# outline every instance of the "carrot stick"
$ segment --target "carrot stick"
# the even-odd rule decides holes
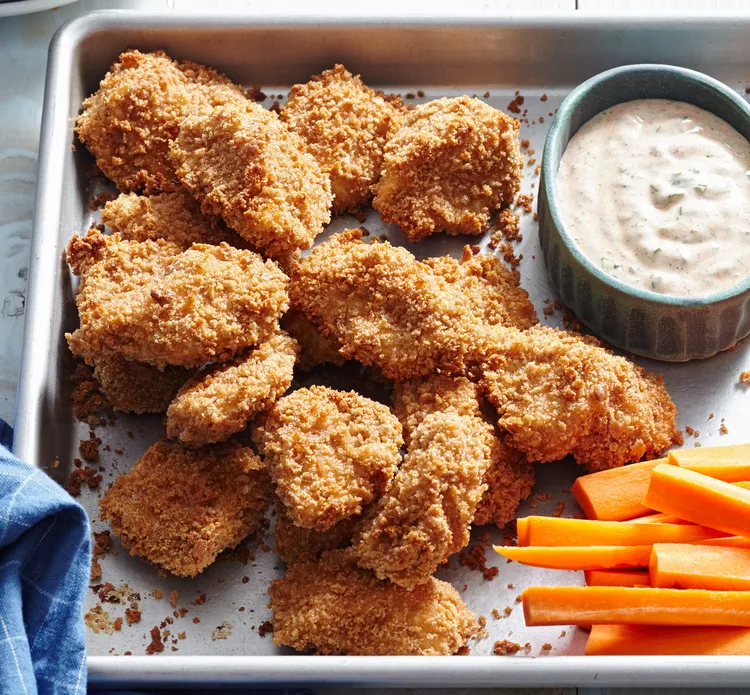
[[[588,656],[659,655],[750,655],[750,629],[742,627],[699,627],[624,625],[593,625],[584,652]]]
[[[649,576],[647,572],[636,570],[588,570],[584,572],[585,580],[587,586],[623,586],[627,587],[644,586],[649,586]]]
[[[656,513],[626,521],[626,523],[639,524],[666,523],[673,524],[683,524],[690,523],[668,514],[660,513]]]
[[[722,532],[691,524],[636,524],[616,522],[535,516],[530,516],[517,521],[519,546],[612,546],[649,545],[655,543],[688,543],[727,535]]]
[[[670,451],[668,455],[669,462],[693,471],[728,482],[750,481],[750,444],[739,445]]]
[[[619,521],[631,519],[652,513],[652,511],[643,505],[643,498],[648,487],[651,472],[656,465],[669,462],[666,458],[657,460],[636,463],[579,477],[571,487],[572,494],[589,519]]]
[[[624,568],[629,567],[648,567],[652,545],[641,545],[639,546],[586,546],[528,547],[494,546],[495,551],[507,558],[530,566],[554,569],[583,570]]]
[[[719,538],[709,539],[697,542],[701,545],[729,547],[746,548],[750,548],[750,538],[746,538],[739,536],[727,536]]]
[[[524,614],[527,626],[584,624],[616,624],[744,626],[750,626],[750,591],[710,591],[689,589],[685,590],[642,587],[560,587],[538,586],[526,589],[523,594]]]
[[[750,537],[750,491],[678,466],[668,465],[659,465],[652,470],[650,483],[643,503],[659,511],[674,515],[697,524],[713,527],[731,534]]]
[[[745,548],[676,544],[664,544],[656,543],[653,547],[649,565],[650,584],[655,587],[685,589],[703,589],[729,591],[750,589],[750,549]]]

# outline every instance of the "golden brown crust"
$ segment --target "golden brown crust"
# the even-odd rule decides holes
[[[101,354],[119,353],[124,357],[162,367],[171,364],[188,367],[231,358],[237,351],[261,342],[275,331],[280,317],[288,307],[286,291],[287,278],[272,261],[265,261],[252,251],[235,249],[225,244],[218,246],[197,244],[181,254],[177,245],[162,242],[124,242],[117,235],[105,236],[91,230],[86,237],[73,236],[68,249],[68,259],[74,269],[84,273],[76,298],[81,328],[66,336],[73,353],[89,361]]]
[[[371,197],[370,186],[379,179],[386,139],[398,124],[401,114],[394,101],[386,101],[383,94],[366,86],[358,76],[354,76],[338,64],[333,68],[312,77],[308,83],[294,85],[290,91],[288,100],[281,111],[281,120],[304,141],[308,152],[315,158],[322,170],[330,176],[334,214],[357,210],[368,203]]]
[[[201,243],[218,245],[222,242],[241,248],[247,248],[247,242],[225,226],[219,218],[209,218],[201,213],[199,204],[184,187],[179,186],[169,191],[149,196],[124,193],[114,200],[107,202],[102,212],[101,220],[114,233],[118,233],[123,240],[142,242],[161,239],[178,244],[183,249],[187,249],[194,243]]]
[[[275,114],[247,100],[243,103],[228,103],[212,110],[188,117],[182,122],[179,134],[170,147],[170,153],[180,179],[200,202],[204,214],[222,216],[225,222],[243,237],[272,257],[284,257],[298,249],[308,249],[330,219],[331,195],[329,178],[305,149],[300,137],[289,131]]]
[[[292,393],[276,402],[254,434],[254,439],[265,459],[277,488],[277,493],[294,523],[300,526],[325,531],[341,520],[361,513],[362,509],[388,488],[400,460],[399,450],[402,443],[400,424],[387,407],[353,392],[343,392],[321,386],[313,386]]]
[[[293,564],[283,577],[273,582],[269,588],[270,604],[273,612],[274,642],[280,646],[289,646],[301,651],[313,649],[320,654],[369,655],[449,655],[457,653],[478,630],[476,618],[463,602],[455,589],[445,582],[432,578],[410,591],[389,582],[376,579],[372,573],[355,566],[347,550],[325,553],[318,562]]]
[[[397,381],[424,375],[437,370],[449,372],[460,370],[471,339],[469,335],[475,321],[462,298],[460,291],[438,276],[426,265],[417,261],[406,249],[394,247],[386,242],[363,243],[361,230],[350,230],[334,236],[296,264],[291,274],[290,299],[326,336],[341,342],[341,355],[361,361],[366,366],[377,364],[386,377]]]
[[[442,98],[416,107],[405,115],[402,125],[386,143],[382,177],[373,187],[374,195],[373,205],[387,222],[396,222],[404,233],[413,243],[432,233],[444,230],[451,234],[479,234],[487,230],[493,211],[512,202],[519,190],[523,164],[518,141],[519,122],[475,98],[462,96],[455,98]]]
[[[244,428],[250,419],[273,404],[291,385],[298,348],[296,341],[281,331],[252,351],[227,363],[216,365],[183,385],[168,408],[166,423],[167,436],[193,446],[222,441]]]
[[[425,582],[448,557],[468,544],[471,523],[486,487],[483,481],[490,462],[493,429],[478,417],[461,415],[453,409],[427,415],[412,433],[408,452],[389,490],[368,513],[354,542],[353,550],[360,566],[374,570],[379,579],[388,579],[408,589]]]
[[[475,255],[466,246],[462,259],[457,261],[448,256],[429,258],[424,261],[434,272],[459,289],[473,314],[480,320],[490,325],[502,325],[525,329],[538,324],[538,318],[527,291],[520,287],[518,274],[510,271],[497,257],[484,253]]]
[[[99,355],[94,358],[94,375],[102,392],[114,409],[139,414],[165,412],[181,386],[193,375],[194,371],[179,367],[168,366],[162,371],[150,364],[128,360],[116,354],[110,355]]]
[[[102,517],[109,521],[112,529],[132,555],[139,555],[178,576],[194,576],[210,565],[222,550],[235,547],[246,537],[260,529],[270,501],[270,483],[264,466],[249,448],[231,442],[215,447],[207,447],[197,451],[184,449],[174,444],[157,442],[135,463],[129,472],[118,477],[99,503]]]
[[[308,371],[319,365],[328,363],[340,366],[346,361],[340,353],[336,343],[332,340],[323,336],[313,323],[308,320],[303,313],[291,308],[283,317],[281,323],[282,328],[298,341],[300,349],[296,366],[304,371]]]
[[[194,63],[178,64],[161,51],[151,53],[129,50],[122,54],[101,82],[98,90],[83,102],[83,111],[77,120],[76,132],[95,157],[98,166],[122,191],[155,190],[171,186],[177,177],[168,156],[169,142],[177,136],[182,119],[193,112],[230,99],[245,100],[242,90],[214,71]]]
[[[664,386],[662,378],[603,348],[595,339],[544,327],[535,327],[524,332],[507,329],[495,332],[484,358],[482,387],[488,398],[498,411],[498,424],[510,434],[513,446],[524,452],[529,460],[554,461],[570,454],[592,470],[611,468],[659,454],[670,446],[675,436],[676,409]]]

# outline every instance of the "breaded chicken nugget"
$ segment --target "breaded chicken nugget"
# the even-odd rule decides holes
[[[166,423],[167,436],[193,446],[222,441],[244,428],[249,420],[267,408],[287,390],[292,382],[294,365],[299,348],[295,340],[281,331],[252,351],[227,363],[218,364],[184,384],[168,408]]]
[[[321,654],[366,655],[451,655],[459,651],[478,631],[477,620],[451,585],[431,577],[410,591],[389,582],[376,579],[371,572],[356,567],[347,549],[325,553],[319,561],[292,565],[281,579],[275,580],[269,588],[270,606],[273,612],[274,642],[280,646],[289,646],[301,651],[312,649]]]
[[[332,199],[329,177],[323,173],[314,158],[305,151],[303,141],[283,125],[275,114],[246,99],[245,103],[230,103],[187,118],[181,124],[180,133],[169,148],[180,179],[200,202],[204,214],[222,216],[225,222],[243,237],[272,257],[285,257],[297,250],[310,248],[315,238],[329,221]]]
[[[168,366],[162,371],[150,364],[128,360],[117,354],[95,356],[94,362],[94,375],[102,392],[115,410],[140,414],[165,412],[181,386],[193,375],[194,371],[180,367]]]
[[[451,410],[468,417],[483,418],[478,386],[463,377],[453,378],[437,375],[431,375],[427,378],[397,383],[393,391],[393,409],[402,424],[405,442],[409,445],[411,434],[427,416],[433,413]],[[499,436],[493,431],[491,439],[491,461],[483,480],[487,487],[477,508],[473,521],[475,525],[494,523],[501,527],[513,519],[521,501],[529,495],[534,482],[534,466],[527,462],[525,456],[507,444],[507,435]]]
[[[529,460],[554,461],[570,454],[592,471],[615,467],[659,454],[671,445],[676,435],[675,422],[677,412],[661,378],[602,347],[596,339],[538,326],[523,332],[507,329],[493,332],[494,340],[484,357],[482,386],[488,398],[498,411],[498,425],[510,434],[513,446],[525,453]]]
[[[451,234],[480,234],[486,230],[494,211],[512,202],[519,190],[523,164],[518,142],[519,122],[475,98],[463,97],[443,98],[416,107],[405,115],[402,125],[387,142],[381,178],[373,187],[374,195],[373,205],[387,222],[395,222],[411,241],[415,242],[430,234],[444,230]]]
[[[271,498],[270,482],[264,466],[250,449],[233,442],[197,450],[187,450],[173,444],[157,441],[135,463],[129,472],[118,477],[99,503],[102,518],[109,521],[112,529],[132,555],[142,556],[154,564],[179,576],[193,577],[210,564],[222,550],[235,547],[246,537],[260,529]]]
[[[374,570],[377,578],[390,580],[408,589],[425,582],[448,557],[465,546],[469,540],[470,526],[478,505],[487,487],[483,480],[491,462],[492,428],[478,417],[461,415],[452,409],[427,415],[412,433],[408,452],[389,490],[369,511],[353,544],[353,550],[361,567]]]
[[[288,100],[281,111],[281,120],[304,141],[308,152],[313,155],[323,171],[330,175],[334,213],[353,212],[368,204],[371,196],[370,187],[379,178],[383,157],[383,150],[387,138],[397,125],[402,115],[397,103],[392,100],[386,100],[381,92],[373,90],[363,83],[359,76],[354,76],[342,65],[337,64],[332,68],[312,77],[308,83],[294,85],[290,91]]]
[[[321,364],[330,363],[339,366],[343,365],[345,361],[334,341],[323,336],[313,323],[308,320],[301,312],[291,309],[281,319],[281,327],[299,342],[300,350],[297,362],[297,366],[305,372]]]
[[[76,296],[81,326],[72,334],[66,334],[72,352],[90,362],[98,355],[116,353],[130,359],[163,367],[168,364],[190,367],[231,358],[238,351],[263,341],[277,329],[279,319],[289,306],[286,291],[287,278],[272,261],[265,261],[253,251],[235,249],[225,244],[218,246],[197,244],[181,254],[177,245],[162,242],[125,242],[117,236],[106,236],[91,230],[85,237],[73,236],[68,247],[68,261],[75,272],[84,274]]]
[[[242,90],[223,76],[208,68],[190,62],[178,64],[161,51],[150,53],[130,50],[122,54],[101,82],[99,90],[84,101],[82,114],[78,118],[75,131],[94,156],[101,171],[123,191],[161,188],[172,184],[177,178],[168,155],[169,142],[177,136],[182,119],[191,113],[232,99],[245,100]]]
[[[325,531],[341,520],[358,514],[380,494],[387,490],[400,460],[401,426],[387,407],[353,392],[343,392],[321,386],[311,386],[294,392],[276,402],[254,434],[254,439],[265,459],[277,488],[277,493],[293,522],[299,526]]]
[[[361,520],[360,515],[347,518],[340,521],[328,530],[324,531],[296,526],[290,518],[283,503],[277,500],[276,507],[276,517],[274,529],[274,551],[283,561],[289,564],[300,562],[310,562],[318,559],[323,552],[338,549],[350,545],[353,536]]]
[[[106,203],[101,216],[102,223],[106,224],[113,233],[118,233],[123,240],[142,242],[161,239],[178,244],[183,249],[187,249],[194,243],[201,243],[219,245],[222,241],[239,248],[247,248],[247,242],[225,226],[220,218],[209,218],[201,213],[199,204],[184,187],[179,186],[169,191],[149,196],[123,193],[116,199]]]
[[[465,247],[462,259],[457,261],[448,256],[429,258],[424,261],[437,274],[459,289],[465,300],[476,317],[489,325],[502,325],[525,329],[538,324],[538,318],[527,291],[520,287],[518,273],[513,273],[496,257],[485,253],[474,255],[469,247]]]
[[[451,285],[406,250],[383,242],[363,243],[361,230],[350,230],[334,236],[296,264],[291,273],[290,299],[326,336],[339,342],[342,356],[355,359],[367,366],[376,364],[386,377],[397,381],[421,376],[437,370],[450,372],[462,369],[465,354],[472,341],[470,334],[476,320],[468,308],[459,288]]]

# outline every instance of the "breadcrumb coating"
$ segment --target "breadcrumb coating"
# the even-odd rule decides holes
[[[332,340],[323,336],[313,323],[308,320],[301,312],[291,309],[281,319],[281,327],[299,342],[300,350],[296,366],[304,371],[308,371],[319,365],[328,363],[340,366],[346,361],[340,353],[336,343]]]
[[[426,378],[396,384],[393,391],[393,411],[402,424],[405,440],[408,447],[411,434],[426,417],[433,413],[451,410],[465,417],[483,418],[478,386],[463,377],[453,378],[437,375],[431,375]],[[534,484],[534,466],[527,462],[524,455],[508,445],[506,435],[499,436],[494,431],[491,438],[491,460],[483,481],[487,486],[472,521],[476,526],[491,523],[503,526],[514,518],[520,502],[528,497]]]
[[[132,555],[142,556],[154,564],[179,576],[193,577],[210,565],[222,550],[235,547],[246,537],[260,529],[271,498],[270,482],[264,466],[250,449],[233,442],[197,450],[189,450],[173,444],[158,441],[139,458],[128,473],[118,476],[99,503],[102,518],[109,521],[112,529]]]
[[[270,606],[273,612],[274,642],[280,646],[289,646],[301,651],[313,649],[319,654],[370,655],[451,655],[457,653],[479,630],[476,618],[450,584],[431,577],[424,583],[409,591],[390,582],[376,579],[372,573],[355,566],[347,549],[325,553],[319,561],[292,565],[281,579],[275,580],[269,588]]]
[[[279,557],[288,564],[300,562],[310,562],[318,559],[323,552],[338,549],[350,545],[353,536],[361,520],[360,515],[341,520],[328,530],[324,531],[296,526],[290,518],[283,503],[277,500],[276,509],[276,517],[274,529],[274,550]]]
[[[675,427],[676,409],[661,378],[602,347],[596,339],[538,326],[523,332],[507,329],[494,332],[494,341],[484,357],[482,388],[498,413],[498,425],[510,434],[513,446],[525,453],[529,460],[555,461],[569,454],[593,471],[611,468],[659,454],[671,445],[677,434]]]
[[[94,156],[101,171],[123,191],[156,190],[172,185],[178,179],[169,158],[169,144],[178,134],[182,119],[192,113],[231,100],[246,100],[240,87],[234,85],[225,77],[206,67],[190,62],[178,64],[161,51],[151,53],[129,50],[122,54],[101,82],[98,90],[83,102],[83,111],[76,122],[76,133]]]
[[[434,100],[416,107],[405,115],[402,125],[386,143],[381,178],[373,187],[374,195],[373,204],[386,222],[395,222],[410,241],[415,242],[430,234],[444,230],[451,234],[481,234],[488,228],[491,216],[498,209],[512,202],[520,189],[523,163],[518,141],[519,122],[475,98],[461,97]]]
[[[96,356],[94,360],[94,376],[99,385],[100,389],[114,409],[139,414],[165,412],[182,385],[193,375],[194,371],[179,367],[168,366],[163,371],[152,365],[126,359],[116,354]]]
[[[491,460],[492,428],[478,417],[461,415],[452,409],[427,415],[412,433],[408,452],[389,490],[368,513],[354,542],[353,550],[360,566],[374,570],[378,578],[390,580],[409,590],[427,581],[439,566],[468,543],[471,523],[483,494],[487,487],[483,481]]]
[[[369,88],[360,78],[349,73],[343,65],[337,64],[332,68],[312,77],[308,83],[294,85],[280,115],[282,122],[301,137],[308,151],[315,159],[323,171],[330,176],[333,198],[333,213],[355,212],[369,203],[371,197],[370,186],[379,179],[383,156],[383,151],[387,138],[396,128],[402,115],[397,102],[392,99],[387,100],[381,92]]]
[[[427,259],[423,261],[435,272],[459,290],[475,316],[480,320],[490,325],[502,325],[525,329],[538,324],[538,318],[527,291],[520,287],[518,273],[511,272],[497,257],[484,253],[476,255],[466,246],[460,262],[448,256]]]
[[[321,386],[311,386],[294,392],[276,402],[253,435],[265,459],[277,488],[277,495],[286,506],[288,514],[296,525],[325,532],[341,520],[361,513],[363,508],[388,489],[400,460],[399,450],[403,442],[400,424],[387,407],[353,392],[344,392]]]
[[[452,372],[462,369],[465,354],[472,341],[469,334],[475,321],[458,288],[451,285],[405,249],[391,246],[388,242],[363,243],[361,230],[350,230],[333,236],[329,241],[318,246],[292,269],[290,291],[291,303],[300,310],[329,338],[340,342],[343,357],[357,360],[366,366],[377,365],[386,377],[398,381],[425,375],[434,371]]]
[[[299,348],[297,342],[281,330],[254,350],[227,363],[216,365],[183,385],[168,408],[166,422],[167,436],[193,446],[222,441],[244,428],[249,420],[272,405],[291,386],[294,366]]]
[[[177,187],[169,191],[149,196],[124,193],[114,200],[106,203],[101,215],[101,220],[114,233],[118,233],[123,240],[143,242],[143,241],[163,239],[177,244],[184,250],[188,248],[194,243],[201,243],[219,245],[222,241],[239,248],[247,248],[247,242],[225,226],[219,218],[209,218],[201,213],[199,204],[184,187]]]
[[[76,296],[81,326],[72,334],[66,334],[72,352],[90,362],[98,355],[116,353],[130,359],[163,367],[170,364],[188,367],[229,359],[238,351],[261,342],[276,330],[279,319],[288,307],[287,278],[272,261],[265,261],[252,251],[235,249],[224,243],[219,246],[196,244],[182,254],[176,245],[161,241],[132,242],[90,231],[85,237],[74,236],[69,243],[67,256],[73,270],[84,275]]]
[[[313,157],[305,151],[303,141],[283,125],[275,114],[246,99],[244,103],[228,103],[210,111],[187,117],[182,123],[179,134],[169,148],[180,179],[201,203],[201,209],[205,215],[220,215],[229,226],[254,245],[272,257],[285,257],[297,250],[311,248],[314,239],[329,221],[332,198],[329,177],[323,173]]]

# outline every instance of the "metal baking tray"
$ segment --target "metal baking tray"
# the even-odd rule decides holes
[[[641,62],[677,64],[709,73],[743,93],[749,76],[750,18],[727,16],[649,19],[573,14],[427,18],[327,17],[284,19],[109,12],[90,13],[65,25],[52,42],[47,77],[25,333],[16,422],[15,454],[63,480],[89,428],[73,421],[69,377],[73,364],[62,333],[77,326],[73,281],[61,255],[71,234],[85,231],[95,216],[88,204],[96,190],[87,174],[92,161],[82,146],[74,149],[73,124],[83,99],[94,90],[111,63],[124,48],[163,49],[176,58],[188,58],[214,66],[244,85],[262,84],[267,94],[286,94],[288,86],[340,61],[372,86],[426,99],[466,93],[477,95],[505,111],[519,89],[529,121],[520,131],[540,159],[550,115],[574,86],[599,71],[622,64]],[[526,628],[515,598],[528,584],[581,582],[580,574],[529,569],[505,562],[488,550],[488,564],[500,567],[494,582],[454,562],[438,575],[456,585],[471,608],[487,618],[487,637],[474,644],[467,658],[415,657],[317,657],[274,648],[270,635],[259,637],[258,626],[268,618],[267,583],[284,569],[271,552],[258,551],[249,563],[218,563],[191,582],[161,575],[124,551],[103,558],[103,579],[120,588],[125,584],[140,595],[141,622],[110,634],[88,632],[90,682],[109,685],[255,683],[431,686],[713,685],[740,686],[750,681],[750,658],[582,658],[585,636],[574,628]],[[700,364],[639,363],[663,374],[680,411],[680,425],[699,429],[702,446],[746,442],[750,393],[738,385],[739,371],[750,368],[750,341]],[[161,434],[160,419],[119,416],[115,425],[97,429],[103,440],[104,487]],[[523,216],[520,275],[544,323],[560,326],[559,311],[548,317],[541,312],[553,295],[539,250],[536,225],[531,214]],[[568,490],[577,470],[573,463],[539,465],[536,493],[551,493],[555,499],[524,506],[520,513],[550,513],[562,499],[567,516],[577,512]],[[163,655],[145,656],[149,630],[173,613],[166,596],[175,589],[189,613],[169,627],[173,635],[186,632],[173,653],[170,639]],[[459,254],[462,244],[477,241],[437,235],[412,248],[418,255]],[[528,656],[492,656],[493,641],[505,639],[534,645]],[[364,225],[395,243],[407,244],[398,230],[371,213]],[[82,497],[97,531],[106,527],[97,519],[97,495],[84,488]],[[538,183],[534,164],[527,166],[523,192],[536,194]],[[332,231],[360,225],[354,218],[338,218],[331,225]],[[102,604],[112,618],[123,615],[124,606]],[[493,607],[503,614],[505,606],[514,607],[509,617],[492,618]],[[150,595],[155,588],[165,591],[160,601]],[[208,600],[200,606],[192,603],[204,592]],[[87,610],[99,600],[89,591]],[[730,433],[718,434],[722,418]],[[685,446],[694,446],[696,438],[687,436]],[[59,456],[59,468],[49,466]]]

